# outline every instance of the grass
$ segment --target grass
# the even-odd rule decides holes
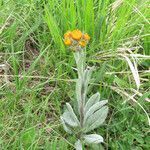
[[[29,0],[18,0],[14,1],[10,0],[5,1],[0,0],[0,96],[0,149],[5,150],[12,150],[21,149],[30,150],[35,149],[54,150],[56,149],[69,150],[73,149],[74,137],[65,133],[60,122],[59,118],[63,111],[65,102],[69,102],[73,103],[74,90],[75,86],[74,81],[77,75],[74,69],[75,64],[72,53],[64,46],[62,37],[66,31],[78,28],[90,34],[91,38],[91,42],[87,48],[87,64],[96,66],[96,70],[93,75],[95,80],[91,85],[90,95],[98,90],[101,94],[101,99],[109,99],[109,115],[104,125],[97,129],[97,133],[99,133],[105,138],[105,143],[99,147],[87,148],[88,149],[110,149],[115,150],[119,149],[124,150],[130,149],[141,150],[146,150],[150,149],[150,137],[148,121],[146,114],[149,110],[149,101],[150,95],[149,91],[150,67],[150,52],[149,19],[148,0],[143,1],[137,0],[86,0],[61,0],[37,0],[33,1]],[[140,81],[140,87],[138,91],[133,75],[137,68]],[[131,61],[135,69],[131,72],[129,64],[123,56],[127,56]],[[133,64],[136,63],[137,67]]]

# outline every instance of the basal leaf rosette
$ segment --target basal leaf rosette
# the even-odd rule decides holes
[[[79,30],[78,29],[71,31],[67,31],[64,35],[64,44],[70,48],[70,49],[74,51],[78,51],[84,48],[88,43],[90,39],[90,37],[87,33],[83,33]]]

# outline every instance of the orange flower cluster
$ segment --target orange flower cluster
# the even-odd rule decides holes
[[[80,49],[85,47],[89,41],[90,40],[90,36],[86,33],[85,34],[81,32],[81,31],[77,29],[78,30],[74,30],[71,32],[72,31],[67,31],[64,35],[64,41],[65,45],[70,46],[71,49],[76,50],[80,50]]]

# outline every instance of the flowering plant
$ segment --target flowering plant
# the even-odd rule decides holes
[[[87,33],[83,34],[80,30],[74,30],[73,32],[69,31],[64,34],[64,41],[65,45],[69,46],[75,53],[74,52],[74,57],[76,62],[78,75],[78,79],[76,79],[76,89],[75,93],[77,102],[77,109],[73,109],[71,105],[68,103],[66,103],[66,109],[64,113],[62,114],[61,119],[64,129],[67,133],[76,135],[78,139],[75,144],[75,146],[76,150],[82,150],[83,143],[84,144],[89,144],[93,143],[97,144],[103,142],[103,137],[97,134],[87,134],[90,132],[100,126],[105,120],[107,116],[108,112],[108,108],[106,105],[108,101],[106,100],[101,100],[100,102],[100,95],[98,92],[89,98],[87,96],[88,91],[88,87],[93,69],[93,67],[87,67],[85,57],[86,59],[85,49],[84,49],[90,39],[90,37]]]

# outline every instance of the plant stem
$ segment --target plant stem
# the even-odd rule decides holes
[[[81,92],[80,90],[81,94],[80,92],[81,98],[81,102],[79,106],[80,117],[80,121],[81,129],[83,127],[84,113],[84,105],[85,101],[84,96],[85,89],[84,88],[84,77],[85,63],[85,55],[83,50],[77,53],[79,53],[79,60],[80,60],[77,65],[78,75],[79,80],[80,78],[81,84]]]

